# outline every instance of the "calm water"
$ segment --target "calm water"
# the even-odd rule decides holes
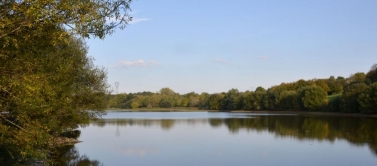
[[[79,140],[84,141],[71,148],[65,157],[71,159],[70,163],[90,162],[94,165],[117,166],[127,165],[132,166],[141,166],[145,165],[160,166],[175,165],[179,166],[208,165],[222,166],[245,165],[297,165],[301,166],[320,165],[351,165],[360,166],[377,165],[377,119],[367,118],[324,116],[236,113],[179,112],[109,112],[103,119],[92,122],[89,126],[83,129]]]

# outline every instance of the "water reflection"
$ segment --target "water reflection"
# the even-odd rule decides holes
[[[97,160],[92,160],[88,157],[85,155],[80,155],[80,154],[76,148],[75,149],[74,145],[68,145],[66,146],[60,147],[58,150],[59,153],[57,154],[56,159],[54,165],[76,166],[103,166],[103,164]]]
[[[80,155],[79,151],[76,149],[74,145],[69,145],[61,147],[58,149],[58,153],[54,162],[54,165],[58,165],[75,166],[102,166],[103,164],[97,160],[91,160],[88,156],[84,155]]]
[[[272,116],[266,115],[262,116],[258,115],[246,115],[241,118],[232,118],[234,117],[226,118],[192,119],[101,119],[92,123],[93,126],[104,127],[108,125],[115,125],[118,127],[134,126],[153,127],[159,126],[163,130],[171,130],[176,124],[186,124],[195,125],[208,124],[213,128],[226,127],[231,134],[236,134],[241,130],[262,132],[263,131],[267,131],[275,135],[275,138],[292,138],[300,140],[316,140],[333,142],[335,140],[345,140],[354,145],[359,146],[368,145],[375,155],[377,155],[377,120],[372,118],[339,117],[331,116],[297,115],[293,116],[279,115]],[[119,129],[113,132],[119,133]]]

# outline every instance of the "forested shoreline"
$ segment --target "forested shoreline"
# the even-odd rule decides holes
[[[241,92],[236,89],[232,89],[227,92],[217,93],[211,94],[204,92],[200,94],[193,92],[181,95],[168,88],[163,88],[158,92],[150,92],[128,93],[112,94],[108,96],[108,108],[118,108],[127,109],[146,108],[150,109],[157,108],[186,107],[197,107],[203,110],[214,110],[231,111],[235,110],[256,111],[266,110],[273,111],[280,111],[284,110],[297,111],[310,111],[333,112],[355,113],[372,114],[377,113],[377,64],[374,64],[367,73],[359,72],[352,74],[347,78],[330,76],[329,78],[321,79],[300,80],[289,83],[283,83],[266,89],[260,86],[254,91],[249,91]]]

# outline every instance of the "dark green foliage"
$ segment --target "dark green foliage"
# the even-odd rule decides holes
[[[211,110],[218,110],[222,109],[222,105],[221,105],[222,103],[221,102],[224,97],[224,96],[225,95],[221,94],[215,93],[217,94],[213,94],[209,96],[208,101],[208,108]]]
[[[341,98],[341,111],[344,112],[359,112],[360,110],[360,105],[358,101],[360,94],[364,93],[368,88],[368,86],[364,83],[354,83],[356,84],[352,84],[346,87],[343,94]]]
[[[222,110],[238,110],[242,109],[242,94],[236,89],[232,89],[228,91],[225,96],[222,100]]]
[[[366,77],[365,73],[361,72],[357,72],[359,73],[352,74],[348,79],[348,82],[353,83],[360,83],[365,82]]]
[[[264,88],[260,86],[256,88],[255,92],[266,92],[266,88],[265,90]]]
[[[340,110],[340,101],[342,94],[335,94],[337,95],[332,95],[327,97],[328,101],[328,105],[324,110],[328,112],[339,112]]]
[[[377,82],[370,85],[369,86],[364,92],[360,94],[357,100],[358,101],[360,105],[360,109],[362,113],[377,113]]]
[[[266,108],[264,106],[264,99],[267,93],[265,92],[259,91],[255,93],[254,94],[254,98],[255,100],[253,101],[255,110],[265,110]]]
[[[17,161],[26,161],[32,159],[46,159],[52,147],[53,139],[57,137],[63,132],[70,131],[78,127],[87,125],[90,120],[102,116],[107,105],[108,86],[106,82],[106,72],[101,68],[96,67],[93,63],[93,59],[87,56],[87,46],[81,37],[88,38],[90,36],[104,38],[107,34],[111,34],[116,27],[123,28],[129,20],[128,15],[130,0],[98,1],[84,1],[80,0],[58,1],[54,0],[50,1],[35,0],[31,1],[22,1],[6,0],[0,2],[0,126],[0,153],[4,151],[9,155],[5,159],[12,158]],[[0,163],[4,165],[4,158],[0,158]]]
[[[323,109],[327,104],[327,95],[326,91],[319,87],[314,85],[310,86],[307,86],[299,89],[297,93],[298,93],[299,100],[300,98],[301,100],[301,105],[303,109],[308,110],[314,111]]]
[[[367,73],[366,78],[369,79],[373,84],[373,82],[377,82],[377,64],[374,64],[371,68],[369,72]]]
[[[162,108],[171,108],[172,106],[171,102],[167,100],[163,100],[165,101],[161,101],[160,106]]]
[[[280,104],[279,104],[281,109],[284,110],[298,110],[299,108],[299,103],[298,96],[296,91],[284,91],[280,93]]]

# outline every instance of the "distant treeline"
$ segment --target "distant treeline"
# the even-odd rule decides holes
[[[144,107],[149,108],[192,107],[198,107],[199,109],[214,110],[285,110],[308,111],[346,112],[377,113],[377,63],[371,67],[370,71],[366,73],[360,72],[353,74],[348,78],[332,76],[326,79],[299,80],[295,82],[285,83],[268,88],[267,90],[262,87],[258,87],[255,91],[249,91],[241,92],[236,89],[232,89],[226,92],[211,94],[204,92],[200,94],[193,92],[181,95],[168,88],[163,88],[158,92],[154,93],[152,92],[126,93],[110,95],[108,105],[109,108],[140,108]]]

